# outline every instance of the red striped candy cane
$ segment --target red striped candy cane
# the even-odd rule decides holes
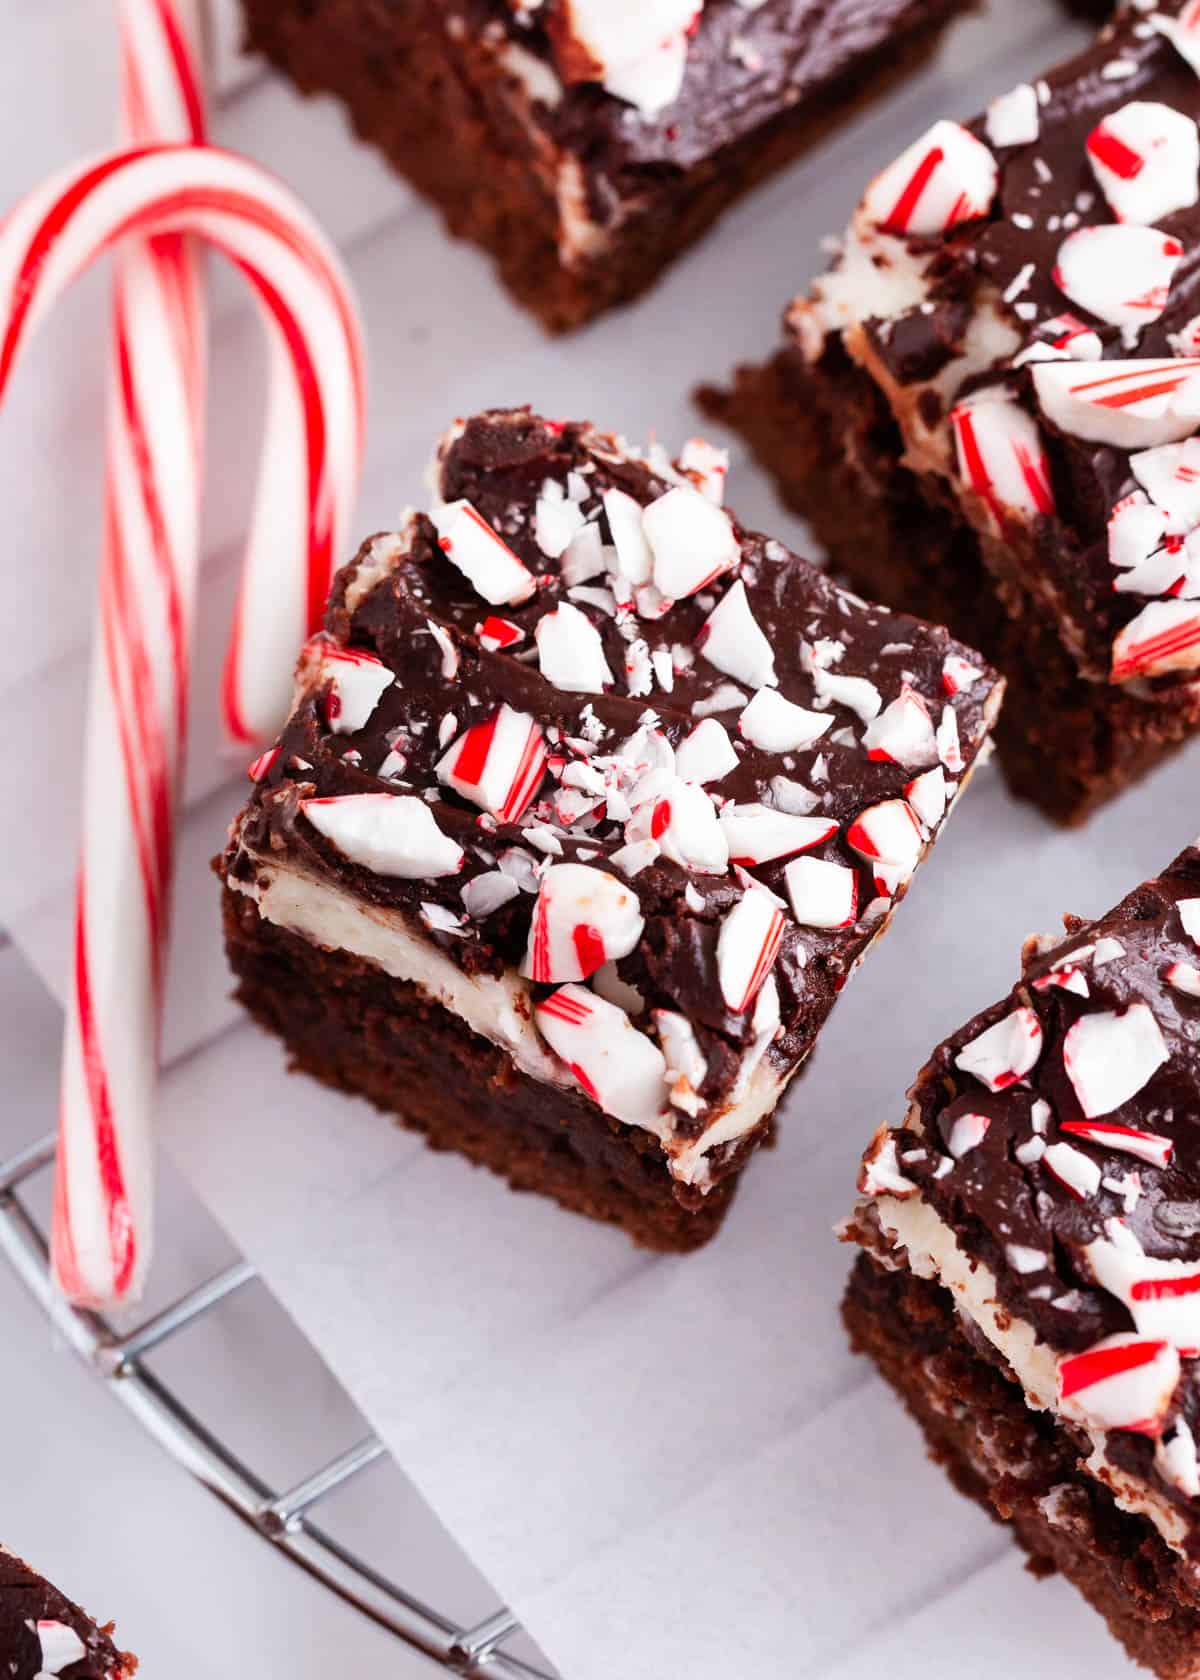
[[[191,485],[196,469],[191,403],[196,384],[175,352],[182,341],[158,274],[137,256],[145,241],[190,235],[207,240],[240,267],[257,294],[272,347],[271,431],[225,691],[241,731],[273,726],[286,708],[292,655],[318,612],[347,537],[361,454],[363,391],[361,338],[351,296],[336,256],[310,217],[284,188],[247,161],[211,148],[188,146],[131,148],[64,171],[18,205],[0,228],[0,401],[22,346],[75,276],[112,245],[136,239],[119,287],[126,309],[119,341],[116,421],[110,443],[107,556],[101,579],[99,656],[94,665],[87,753],[87,786],[75,934],[75,977],[65,1053],[54,1233],[57,1275],[72,1298],[100,1303],[129,1299],[139,1287],[148,1253],[153,1151],[150,1143],[175,786],[181,748],[196,532],[178,484]],[[291,565],[298,544],[307,564]]]

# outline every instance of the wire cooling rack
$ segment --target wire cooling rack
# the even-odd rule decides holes
[[[135,1418],[172,1457],[265,1540],[335,1594],[443,1668],[479,1680],[557,1680],[551,1672],[503,1649],[524,1633],[517,1619],[503,1607],[471,1627],[460,1626],[386,1577],[313,1519],[317,1510],[334,1492],[391,1460],[381,1440],[369,1434],[288,1488],[277,1490],[228,1447],[184,1396],[147,1363],[153,1353],[187,1338],[197,1325],[232,1301],[258,1274],[243,1260],[212,1275],[131,1330],[117,1330],[103,1315],[72,1307],[59,1296],[50,1275],[47,1235],[34,1207],[34,1183],[54,1163],[55,1139],[51,1135],[0,1163],[0,1249],[55,1328]]]

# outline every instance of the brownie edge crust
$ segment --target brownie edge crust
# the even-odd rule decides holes
[[[1145,1518],[1121,1510],[1110,1492],[1082,1469],[1091,1445],[1026,1406],[1021,1390],[990,1351],[969,1339],[945,1289],[904,1269],[888,1270],[864,1253],[855,1262],[843,1304],[843,1317],[854,1351],[869,1356],[923,1431],[930,1457],[944,1468],[957,1489],[1009,1528],[1028,1556],[1028,1568],[1038,1576],[1059,1571],[1081,1592],[1133,1658],[1167,1680],[1195,1680],[1200,1671],[1200,1601],[1186,1567]]]

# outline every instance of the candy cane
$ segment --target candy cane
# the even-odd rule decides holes
[[[118,417],[109,451],[108,558],[100,580],[100,652],[93,672],[83,844],[76,917],[74,986],[65,1048],[54,1244],[59,1278],[73,1298],[99,1303],[129,1299],[145,1272],[152,1187],[150,1138],[166,903],[190,621],[186,554],[195,543],[194,521],[169,486],[190,482],[194,464],[188,382],[163,377],[179,340],[155,275],[136,252],[122,273],[128,412]],[[65,288],[98,255],[128,237],[200,236],[228,255],[256,289],[272,344],[272,426],[255,514],[255,533],[226,676],[227,707],[242,732],[272,726],[285,708],[292,654],[318,613],[347,534],[360,461],[363,411],[362,353],[354,308],[336,257],[315,225],[286,190],[245,160],[207,148],[190,146],[132,148],[66,170],[18,205],[0,228],[0,401],[21,348]],[[298,547],[307,557],[303,569],[289,564]],[[299,488],[291,452],[304,464]]]

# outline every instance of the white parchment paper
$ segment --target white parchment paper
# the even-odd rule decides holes
[[[851,1198],[857,1152],[877,1122],[899,1115],[907,1082],[937,1039],[1012,983],[1021,936],[1069,911],[1097,913],[1162,864],[1200,828],[1199,750],[1191,750],[1075,835],[1060,834],[1008,798],[995,772],[982,773],[884,941],[838,1006],[810,1069],[786,1103],[779,1147],[755,1160],[719,1240],[687,1260],[654,1258],[399,1132],[368,1108],[283,1074],[280,1048],[237,1020],[218,943],[215,883],[205,867],[243,793],[217,738],[215,688],[257,433],[258,330],[235,281],[216,275],[211,493],[188,808],[181,846],[162,1119],[168,1146],[442,1516],[570,1680],[737,1680],[957,1676],[968,1659],[978,1680],[1086,1672],[1100,1680],[1128,1669],[1096,1618],[1061,1584],[1033,1585],[1008,1541],[924,1462],[915,1431],[867,1367],[848,1355],[837,1311],[849,1259],[830,1233]],[[361,528],[379,528],[417,497],[432,438],[454,415],[488,403],[522,401],[677,443],[697,427],[689,387],[771,347],[783,302],[820,264],[819,237],[841,226],[865,178],[939,114],[967,114],[1079,38],[1051,0],[994,5],[954,31],[937,63],[738,211],[643,304],[566,342],[547,343],[498,291],[478,254],[446,241],[435,218],[346,135],[340,115],[233,61],[231,6],[224,6],[220,138],[277,167],[307,198],[343,246],[364,299],[372,345],[371,439]],[[65,973],[81,710],[97,527],[104,319],[102,282],[86,283],[31,354],[0,422],[0,485],[9,541],[1,561],[9,626],[1,681],[13,778],[1,812],[0,922],[60,992]],[[65,0],[58,22],[73,50],[45,45],[61,118],[0,153],[3,200],[74,150],[106,141],[115,94],[87,0]],[[805,546],[753,466],[736,452],[729,499],[743,515]]]

